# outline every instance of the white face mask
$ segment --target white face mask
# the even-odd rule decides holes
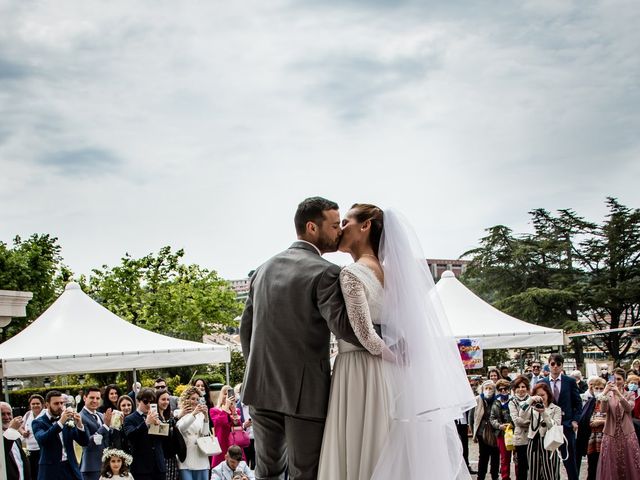
[[[603,396],[603,391],[594,391],[594,397],[597,399],[595,400],[600,400]]]
[[[487,390],[484,390],[484,394],[485,398],[492,398],[494,395],[494,391],[489,389],[485,389]]]

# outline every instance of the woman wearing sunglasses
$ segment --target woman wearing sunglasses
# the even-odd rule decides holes
[[[504,434],[508,427],[513,427],[513,425],[509,409],[510,391],[510,382],[505,379],[499,379],[496,384],[497,393],[496,398],[491,408],[490,419],[491,426],[493,427],[497,441],[497,445],[500,453],[500,475],[503,480],[510,479],[511,451],[506,449]]]

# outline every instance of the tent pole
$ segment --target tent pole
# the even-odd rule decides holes
[[[0,480],[7,480],[6,468],[4,464],[5,455],[4,451],[4,438],[2,438],[3,441],[0,441],[0,459],[2,459],[2,464],[0,464]],[[2,385],[4,392],[5,396],[5,400],[8,404],[9,400],[7,384],[7,379],[3,375],[2,380]]]
[[[9,403],[9,396],[8,379],[5,377],[3,377],[2,380],[2,386],[4,393],[5,402]]]
[[[230,363],[225,363],[226,382],[227,385],[230,385],[230,368],[229,370]]]
[[[134,386],[135,388],[135,384],[137,380],[137,373],[135,367],[132,371],[133,380],[132,381],[133,385],[132,386],[132,390]]]

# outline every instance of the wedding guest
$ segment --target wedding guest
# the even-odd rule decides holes
[[[542,369],[543,379],[545,379],[549,377],[550,373],[550,368],[548,364],[545,364]]]
[[[217,407],[210,409],[209,413],[214,425],[215,436],[218,440],[222,452],[226,452],[229,447],[229,436],[232,426],[240,424],[240,412],[235,405],[236,400],[234,390],[229,386],[225,385],[222,389],[218,398]],[[214,467],[225,460],[225,454],[221,453],[213,457],[211,466]]]
[[[490,461],[490,472],[492,480],[497,480],[499,473],[499,465],[500,455],[495,434],[490,422],[490,415],[492,406],[495,399],[495,383],[491,380],[487,380],[481,384],[481,392],[476,398],[476,404],[470,417],[473,421],[471,428],[473,441],[479,445],[478,480],[484,480],[486,476]]]
[[[112,384],[113,385],[107,385],[104,389],[101,396],[102,400],[102,405],[98,409],[99,412],[104,414],[109,409],[113,410],[117,409],[117,401],[120,396],[120,392],[117,386]]]
[[[136,410],[126,417],[124,421],[124,431],[130,444],[133,460],[131,467],[131,473],[136,480],[165,480],[165,474],[166,470],[164,454],[162,446],[162,440],[159,435],[149,434],[149,426],[160,424],[159,415],[151,409],[150,404],[156,401],[155,390],[148,388],[141,388],[136,397]]]
[[[162,438],[163,446],[163,451],[165,458],[166,480],[178,480],[180,475],[178,467],[178,461],[171,437],[169,435]],[[170,406],[170,393],[166,390],[156,390],[156,402],[158,406],[159,419],[164,423],[170,424],[169,425],[170,432],[176,425],[176,420]]]
[[[89,442],[89,437],[83,425],[81,415],[71,409],[65,409],[65,401],[62,393],[56,390],[48,391],[45,400],[46,411],[32,422],[33,433],[41,449],[41,454],[39,466],[39,480],[58,479],[68,479],[83,480],[77,461],[73,445],[73,441],[85,448]]]
[[[109,480],[113,479],[122,480],[133,480],[133,478],[129,472],[129,467],[132,462],[132,457],[124,451],[116,449],[106,449],[103,453],[103,461],[99,480]]]
[[[588,469],[587,480],[596,480],[597,465],[599,458],[606,414],[602,412],[601,403],[602,396],[606,383],[601,377],[593,377],[588,381],[592,395],[584,405],[579,422],[576,444],[576,458],[578,473],[582,461],[582,457],[587,456]]]
[[[200,391],[194,387],[188,387],[181,395],[179,401],[179,407],[183,413],[177,423],[177,427],[184,438],[187,449],[187,453],[186,458],[178,463],[180,474],[182,480],[208,480],[210,465],[210,461],[207,455],[202,452],[196,443],[198,438],[209,434],[208,410],[205,404],[201,402],[201,398]]]
[[[614,382],[608,382],[603,392],[602,400],[602,411],[606,415],[599,461],[596,475],[599,480],[640,480],[640,448],[635,432],[631,415],[633,407],[629,399],[629,394],[624,392],[624,387],[626,372],[620,368],[613,370]]]
[[[253,425],[249,409],[249,407],[242,402],[242,384],[240,383],[234,387],[234,391],[238,399],[236,403],[236,407],[240,412],[240,420],[244,430],[246,431],[250,439],[250,445],[243,449],[247,464],[254,471],[256,467],[255,456],[255,442],[253,432]],[[464,458],[468,466],[468,450],[467,452],[467,457]]]
[[[588,388],[587,382],[584,381],[581,373],[579,370],[575,370],[570,373],[570,377],[574,378],[578,387],[579,393],[582,394],[586,392]]]
[[[594,394],[593,393],[593,384],[595,379],[599,379],[601,377],[597,376],[590,376],[587,381],[587,391],[581,394],[580,395],[582,402],[583,406],[583,410],[589,399],[593,398]]]
[[[219,465],[212,469],[211,476],[211,480],[233,480],[236,476],[236,472],[240,471],[243,476],[250,480],[254,479],[254,473],[242,459],[242,449],[239,447],[234,445],[229,447],[225,455],[224,460]]]
[[[640,359],[636,359],[632,362],[630,371],[629,369],[628,375],[634,375],[640,377]]]
[[[156,392],[160,390],[165,390],[170,392],[170,405],[172,412],[178,408],[178,397],[171,394],[171,393],[168,387],[165,378],[160,377],[155,380],[154,384],[154,388]]]
[[[84,391],[83,389],[79,389],[75,397],[74,398],[76,406],[77,411],[81,411],[84,406],[84,401],[83,399],[84,395]]]
[[[509,370],[507,366],[501,366],[500,368],[499,366],[500,377],[510,382],[512,381],[511,376]]]
[[[24,441],[28,454],[28,458],[32,479],[37,479],[39,470],[38,465],[40,457],[40,448],[33,434],[32,424],[35,419],[43,413],[44,399],[41,395],[35,394],[30,396],[28,401],[29,409],[25,414],[23,418],[24,426]]]
[[[193,381],[193,386],[197,388],[204,399],[208,412],[215,406],[211,398],[211,394],[209,386],[206,380],[202,378],[198,378]],[[213,428],[213,422],[210,416],[207,415],[209,426],[210,432]]]
[[[527,401],[529,397],[530,384],[527,377],[520,375],[512,383],[513,395],[509,403],[510,416],[514,426],[514,436],[516,475],[516,480],[526,480],[528,471],[527,451],[528,441],[528,433],[530,422],[529,418],[525,418],[525,411],[521,408],[521,404]]]
[[[495,384],[501,377],[499,370],[495,368],[491,369],[487,372],[487,379],[492,381]]]
[[[104,414],[98,411],[101,399],[101,392],[99,388],[95,387],[88,387],[84,399],[85,406],[80,413],[85,429],[89,437],[89,443],[83,450],[81,465],[81,470],[84,480],[98,480],[100,476],[103,450],[109,445],[110,430],[110,424],[113,410],[109,407]]]
[[[510,381],[503,378],[496,383],[496,388],[497,394],[491,408],[490,417],[490,422],[495,434],[500,457],[500,475],[503,480],[508,480],[510,477],[511,451],[506,449],[504,434],[508,427],[513,427],[509,409],[510,391]]]
[[[4,465],[6,465],[6,474],[8,480],[31,480],[30,464],[21,446],[20,440],[24,432],[24,423],[22,417],[13,417],[13,411],[11,405],[5,402],[0,402],[0,412],[2,419],[3,442],[4,448]],[[0,469],[5,467],[0,464]]]
[[[538,360],[534,360],[531,365],[532,371],[532,376],[530,380],[531,389],[532,388],[540,381],[544,379],[544,376],[541,371],[541,362]]]
[[[527,449],[528,469],[528,480],[560,480],[560,460],[556,453],[546,450],[543,443],[545,434],[553,425],[561,425],[562,411],[558,406],[552,403],[553,397],[550,387],[543,381],[534,386],[532,395],[520,406],[524,411],[524,417],[530,421],[528,436],[529,441]]]
[[[564,435],[568,441],[559,449],[563,457],[567,459],[563,462],[569,480],[578,480],[578,474],[576,462],[575,437],[578,426],[578,422],[582,408],[582,401],[580,397],[577,385],[574,379],[562,374],[562,367],[564,363],[564,359],[562,355],[558,353],[552,353],[549,357],[550,376],[543,380],[550,388],[552,395],[552,399],[553,403],[561,408],[562,412],[562,422]]]
[[[133,402],[128,395],[121,395],[116,402],[116,410],[122,412],[123,417],[122,419],[122,423],[119,428],[112,428],[110,432],[109,441],[109,447],[121,450],[126,453],[130,453],[129,443],[124,433],[124,420],[133,410]]]

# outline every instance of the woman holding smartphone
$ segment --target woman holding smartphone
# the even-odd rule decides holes
[[[201,396],[199,390],[195,387],[189,387],[181,394],[179,401],[179,405],[183,414],[176,424],[185,441],[187,453],[184,461],[178,461],[178,466],[181,480],[208,480],[209,476],[209,457],[201,451],[197,444],[198,437],[209,435],[209,424],[207,416],[207,408],[205,404],[200,402]]]
[[[613,373],[613,381],[608,382],[601,397],[602,411],[606,416],[596,478],[600,480],[640,480],[640,447],[638,443],[631,415],[634,406],[629,393],[624,391],[626,372],[620,368],[616,368]]]
[[[236,406],[236,400],[233,388],[229,386],[223,386],[218,398],[217,407],[211,408],[209,413],[214,425],[215,436],[218,440],[222,452],[212,458],[211,467],[215,467],[225,460],[225,455],[229,447],[229,437],[232,427],[241,424],[240,415],[240,411]]]

